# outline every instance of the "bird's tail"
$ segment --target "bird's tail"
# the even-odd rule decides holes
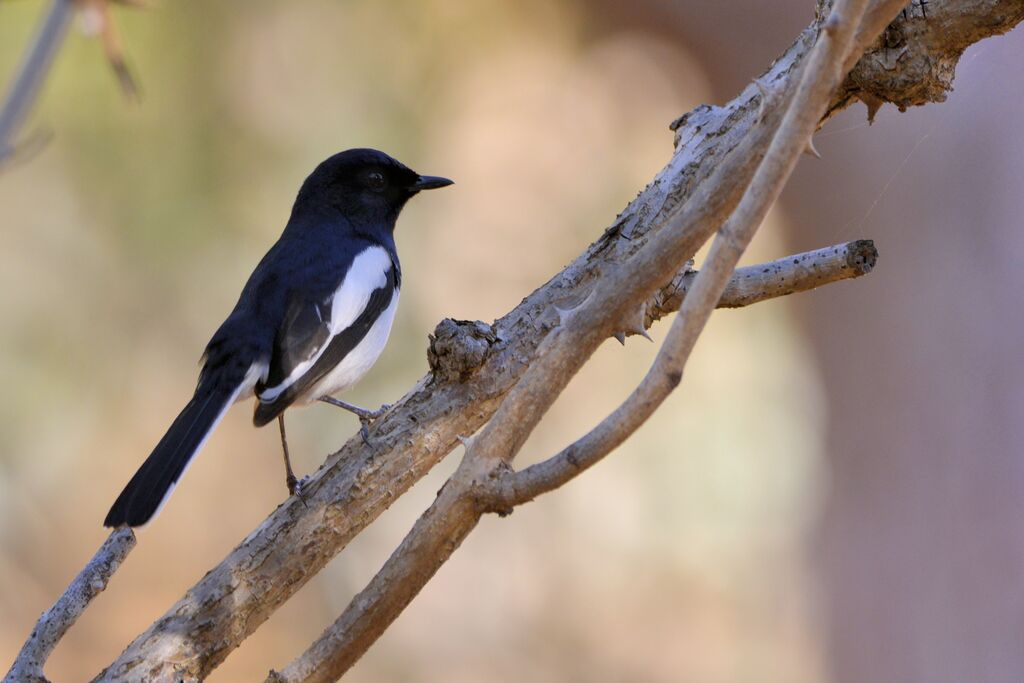
[[[146,524],[159,512],[192,459],[198,452],[245,386],[249,378],[241,373],[232,373],[234,377],[228,378],[222,373],[208,373],[204,372],[193,397],[181,412],[149,456],[125,487],[112,506],[105,519],[104,526],[109,527],[127,526],[134,527]]]

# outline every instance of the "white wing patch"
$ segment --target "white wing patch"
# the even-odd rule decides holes
[[[349,327],[365,309],[374,290],[384,287],[387,283],[387,273],[392,267],[390,255],[383,247],[373,246],[360,253],[354,260],[342,284],[332,297],[331,332],[332,337]]]
[[[400,292],[396,287],[388,307],[380,315],[360,343],[347,354],[345,358],[311,389],[296,401],[297,405],[317,401],[320,397],[343,391],[353,386],[367,373],[377,360],[386,345],[397,308]]]
[[[312,368],[330,344],[334,337],[349,327],[366,308],[373,291],[386,286],[388,271],[393,267],[390,256],[384,248],[379,246],[372,246],[361,252],[356,256],[343,281],[331,299],[330,335],[318,349],[305,361],[297,365],[289,375],[277,386],[265,388],[258,397],[263,402],[272,402]]]

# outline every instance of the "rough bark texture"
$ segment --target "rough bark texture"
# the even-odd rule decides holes
[[[911,3],[905,13],[906,19],[892,23],[850,73],[842,93],[844,105],[854,98],[863,100],[870,109],[886,102],[894,104],[902,111],[907,107],[945,101],[947,93],[952,90],[956,65],[966,48],[984,38],[1006,32],[1024,19],[1024,2],[999,0],[960,0],[944,2]]]
[[[487,352],[481,353],[477,324],[469,325],[470,333],[448,341],[446,352],[432,354],[432,358],[457,360],[454,368],[439,363],[371,429],[369,448],[356,437],[329,458],[308,483],[303,501],[287,500],[162,617],[134,641],[96,680],[203,677],[215,668],[239,643],[317,572],[353,538],[458,444],[460,437],[472,434],[494,414],[504,396],[534,360],[537,348],[558,320],[557,307],[566,308],[583,299],[601,275],[623,261],[648,242],[649,233],[709,176],[750,129],[758,110],[758,88],[752,85],[726,107],[701,107],[672,125],[676,133],[676,152],[669,163],[585,253],[492,326]],[[813,42],[813,34],[808,30],[762,79],[774,83],[787,77]],[[472,349],[452,351],[452,344],[461,345],[464,338]],[[474,370],[466,359],[478,357],[484,361]],[[732,193],[741,192],[743,178],[739,176]]]
[[[288,500],[104,671],[98,680],[190,680],[204,677],[273,612],[390,504],[459,443],[459,437],[472,434],[494,414],[505,395],[536,359],[538,347],[559,320],[558,309],[570,309],[584,300],[594,285],[648,243],[672,212],[706,180],[753,127],[758,113],[758,88],[752,85],[725,107],[702,106],[673,123],[677,148],[670,162],[581,257],[493,325],[443,322],[431,344],[432,371],[371,431],[372,446],[366,448],[357,437],[332,456],[310,481],[305,501]],[[1010,29],[1021,17],[1021,2],[936,1],[928,4],[929,20],[940,16],[944,30],[931,37],[961,44]],[[858,68],[830,104],[832,111],[847,105],[863,92],[902,105],[917,103],[908,92],[936,93],[934,86],[894,90],[873,80],[869,68]],[[786,81],[812,45],[816,31],[807,30],[761,79],[768,88]],[[887,65],[900,74],[917,44],[911,31],[905,54]],[[740,192],[749,175],[737,177],[735,186],[719,189]],[[892,47],[877,45],[868,57],[872,58]],[[896,27],[924,21],[916,15]],[[886,82],[900,81],[885,67]],[[921,50],[932,48],[923,40]]]

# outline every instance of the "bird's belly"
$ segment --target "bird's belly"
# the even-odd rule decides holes
[[[297,403],[308,403],[318,400],[320,397],[340,392],[352,387],[369,371],[380,355],[388,339],[399,300],[399,291],[396,289],[386,310],[382,312],[362,340],[347,354],[345,358],[298,400]]]

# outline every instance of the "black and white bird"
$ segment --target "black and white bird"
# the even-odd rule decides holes
[[[233,403],[256,395],[254,425],[263,426],[277,418],[281,432],[289,491],[295,494],[296,482],[289,461],[282,414],[288,407],[322,400],[356,412],[363,424],[380,415],[336,400],[331,396],[355,385],[374,364],[387,341],[399,298],[401,271],[393,233],[401,208],[416,193],[453,184],[446,178],[420,175],[384,153],[370,149],[354,149],[335,154],[320,164],[303,183],[284,231],[251,274],[234,309],[213,336],[204,352],[204,364],[193,397],[113,504],[103,524],[109,527],[144,525],[160,510],[188,465]]]

